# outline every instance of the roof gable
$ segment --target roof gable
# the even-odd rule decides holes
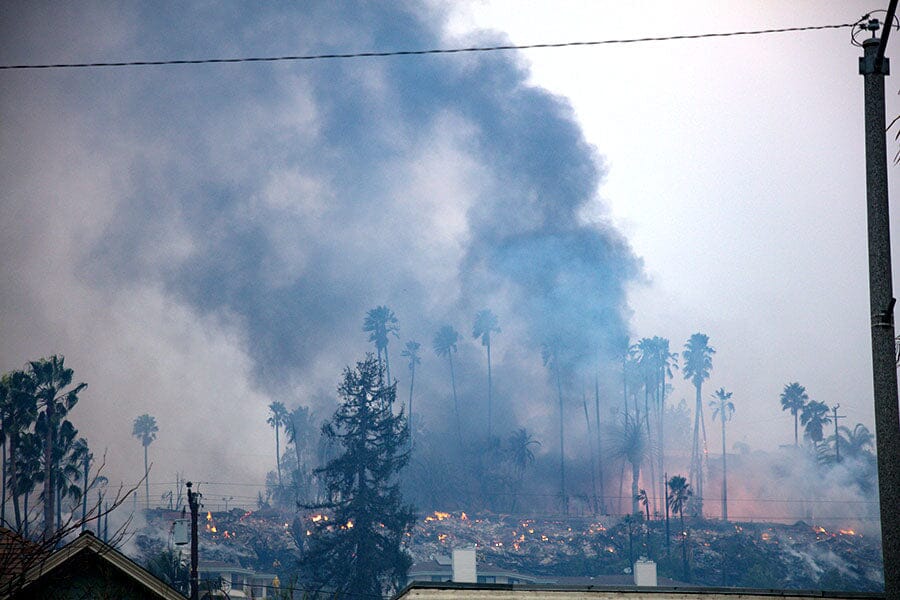
[[[84,570],[87,564],[104,577],[114,577],[141,591],[148,598],[163,600],[185,600],[182,595],[133,561],[109,545],[99,540],[91,532],[85,531],[74,541],[58,550],[29,570],[24,576],[24,581],[17,593],[28,595],[31,591],[53,582],[56,575],[67,570],[76,569],[75,577],[88,577],[92,575]]]

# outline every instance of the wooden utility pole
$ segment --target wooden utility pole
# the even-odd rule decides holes
[[[192,491],[192,482],[186,482],[188,502],[191,513],[191,543],[190,556],[191,560],[190,575],[190,580],[191,600],[199,600],[198,550],[198,523],[199,501],[200,493]]]
[[[859,73],[864,76],[864,98],[870,304],[873,367],[874,399],[883,562],[886,600],[900,600],[900,513],[897,509],[897,500],[900,496],[900,411],[898,407],[897,370],[895,350],[894,307],[892,284],[884,87],[885,76],[889,74],[889,61],[884,55],[898,0],[891,0],[884,26],[872,18],[862,27],[872,32],[872,37],[863,42],[864,55],[859,62]],[[881,29],[880,38],[875,35]]]

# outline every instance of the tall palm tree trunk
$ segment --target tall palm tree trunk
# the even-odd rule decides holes
[[[722,447],[723,471],[722,509],[723,520],[728,521],[727,502],[727,475],[726,452],[726,426],[725,421],[724,410],[723,408],[722,421]]]
[[[46,404],[45,415],[47,427],[43,452],[44,463],[43,532],[43,539],[49,539],[54,530],[54,512],[56,484],[56,475],[53,463],[52,451],[55,443],[54,437],[55,405],[55,399],[51,398]]]
[[[651,429],[651,412],[649,406],[649,391],[645,389],[645,419],[648,444],[653,439]],[[650,479],[651,483],[656,480],[655,469],[655,463],[653,455],[653,450],[651,444],[648,454],[648,459],[650,471]],[[654,512],[657,512],[657,506],[656,489],[654,485],[649,485],[649,490],[653,506]]]
[[[561,491],[564,513],[568,514],[569,505],[566,487],[565,454],[564,435],[564,421],[563,400],[561,388],[561,377],[558,364],[555,365],[557,389],[558,393],[559,418],[560,432],[560,461]]]
[[[452,390],[454,405],[458,443],[461,449],[462,447],[461,422],[456,389],[455,382],[455,377],[452,358],[452,351],[448,353],[448,357],[450,369]]]
[[[385,363],[385,367],[388,385],[391,385],[392,380],[391,379],[388,352],[387,345],[384,349]]]
[[[687,554],[686,547],[687,532],[685,528],[683,508],[680,511],[681,534],[682,542],[683,571],[684,580],[690,583],[690,577]]]
[[[90,464],[90,454],[86,453],[84,460],[82,499],[82,520],[81,531],[84,532],[86,528],[87,520],[87,503],[88,483]]]
[[[702,409],[701,390],[701,385],[695,385],[696,391],[696,401],[691,461],[689,475],[691,488],[697,491],[695,495],[698,514],[702,514],[702,463],[700,442],[701,416]]]
[[[795,427],[794,426],[795,434],[795,447],[799,447],[798,427],[798,423],[799,417],[798,418],[798,413],[795,409],[794,413]]]
[[[64,485],[61,485],[61,489],[57,491],[56,504],[56,523],[62,523],[61,506],[62,502],[62,498],[64,491]]]
[[[411,375],[409,395],[408,424],[410,434],[409,437],[409,448],[412,449],[414,444],[414,434],[413,411],[413,394],[415,374],[415,366],[413,363],[411,370]]]
[[[11,467],[12,473],[10,477],[10,484],[16,527],[16,531],[22,531],[22,520],[20,510],[18,488],[19,481],[18,474],[16,470],[16,455],[15,450],[18,443],[18,437],[13,435],[10,439],[8,451],[9,457],[8,463]]]
[[[624,494],[623,490],[624,488],[625,466],[625,461],[623,461],[621,467],[620,472],[618,494],[618,510],[620,514],[624,514]]]
[[[599,371],[595,377],[595,412],[597,436],[596,442],[597,450],[597,464],[600,493],[600,503],[599,507],[601,514],[606,514],[606,508],[604,484],[604,476],[601,433],[600,404],[599,393]]]
[[[25,493],[23,496],[23,527],[24,537],[27,539],[29,536],[29,514],[28,505],[29,493]]]
[[[596,513],[598,509],[597,484],[596,479],[596,465],[593,444],[593,435],[587,404],[586,393],[583,393],[583,406],[587,429],[589,449],[590,459],[590,464],[592,491],[592,511]]]
[[[7,496],[6,498],[7,482],[6,439],[4,439],[3,443],[0,447],[0,457],[2,457],[2,492],[0,492],[0,526],[7,527],[6,516],[6,512]]]
[[[149,480],[148,452],[148,448],[149,444],[145,444],[143,448],[144,452],[145,476],[145,491],[146,507],[149,511],[150,505]]]
[[[492,436],[492,383],[491,360],[491,347],[489,341],[486,345],[487,355],[488,379],[488,440],[490,440]]]
[[[658,470],[657,475],[663,478],[660,481],[659,497],[666,508],[667,498],[667,486],[665,472],[665,442],[664,427],[666,403],[665,400],[665,367],[662,367],[659,387],[658,418],[658,438],[659,442],[658,455]]]
[[[640,512],[638,497],[639,491],[640,463],[638,462],[632,464],[632,492],[631,496],[632,500],[632,514],[636,514]]]
[[[280,445],[279,430],[279,426],[276,422],[275,430],[276,444],[276,462],[277,472],[278,476],[279,488],[283,488],[282,479],[282,474],[280,460]]]

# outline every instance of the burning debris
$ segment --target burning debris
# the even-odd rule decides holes
[[[665,551],[665,521],[633,521],[611,516],[589,518],[533,517],[524,518],[506,515],[474,515],[463,512],[436,511],[420,517],[406,537],[406,546],[415,563],[450,554],[453,548],[475,545],[479,562],[522,573],[547,577],[588,576],[619,573],[641,554],[649,554],[671,578],[681,580],[680,531],[671,526],[670,551]],[[863,535],[851,527],[828,529],[820,525],[756,523],[732,523],[705,520],[688,523],[687,541],[693,585],[723,585],[723,574],[728,586],[875,590],[882,585],[880,546],[876,536]],[[276,572],[289,577],[304,541],[320,532],[354,528],[352,520],[339,525],[325,512],[290,515],[272,510],[208,513],[200,532],[201,554],[204,558],[229,561],[254,570]],[[161,529],[177,514],[158,510],[148,517],[149,527]]]

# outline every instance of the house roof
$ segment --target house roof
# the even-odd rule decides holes
[[[591,597],[602,600],[685,600],[690,597],[715,598],[733,597],[737,600],[885,600],[885,593],[823,591],[819,590],[788,590],[700,587],[693,586],[681,587],[647,587],[602,585],[493,584],[441,582],[412,582],[394,596],[392,600],[447,600],[473,598],[484,600],[544,599],[554,599],[563,600],[567,597],[583,600]]]
[[[83,557],[86,553],[103,562],[160,600],[184,600],[185,597],[111,546],[99,540],[89,531],[84,531],[77,539],[51,554],[24,574],[24,582],[15,593],[25,590],[48,577],[52,577],[54,572],[76,558]],[[13,595],[8,593],[3,598],[8,598]]]
[[[9,529],[0,527],[0,594],[27,570],[48,554],[41,546],[27,539],[18,533]]]
[[[418,562],[411,566],[408,572],[408,578],[412,580],[415,576],[434,575],[445,575],[449,578],[452,574],[452,565],[441,561],[438,557],[434,557],[426,561]],[[478,563],[477,568],[477,576],[501,576],[536,582],[555,582],[556,578],[550,578],[521,573],[497,567],[488,563]]]

